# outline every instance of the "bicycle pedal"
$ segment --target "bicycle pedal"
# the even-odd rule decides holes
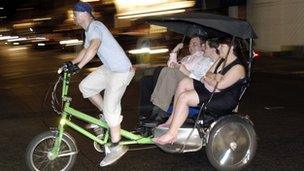
[[[97,152],[104,153],[105,151],[105,146],[101,145],[94,141],[93,145],[95,149]],[[97,134],[97,138],[102,139],[104,135],[102,134],[98,135]]]

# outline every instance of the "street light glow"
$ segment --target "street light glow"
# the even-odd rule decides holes
[[[129,0],[116,0],[114,1],[118,12],[117,17],[120,19],[134,18],[158,15],[170,14],[184,12],[186,7],[187,8],[192,7],[195,5],[195,1],[170,0],[151,0],[147,1]]]
[[[14,24],[13,27],[16,28],[26,28],[31,27],[35,25],[35,23],[31,22],[25,22],[27,23],[22,23]]]
[[[10,31],[10,29],[3,27],[1,29],[0,27],[0,32],[6,32]]]
[[[15,47],[13,48],[9,48],[8,51],[16,51],[25,50],[29,48],[27,47]]]
[[[150,50],[150,54],[156,54],[167,53],[169,50],[165,48],[163,49],[156,49]]]
[[[140,49],[136,49],[128,51],[130,54],[140,54],[149,53],[150,51],[150,49],[148,48],[142,48]]]
[[[100,0],[98,0],[80,0],[83,2],[96,2]]]
[[[3,36],[1,37],[0,38],[0,42],[2,40],[15,39],[19,38],[19,36]]]
[[[180,9],[182,10],[173,10],[167,11],[155,12],[140,14],[129,15],[123,16],[118,16],[119,19],[129,19],[134,18],[145,17],[149,16],[164,15],[169,14],[180,13],[185,12],[185,9]]]
[[[75,39],[72,39],[68,40],[63,40],[59,42],[59,44],[67,46],[82,45],[83,43],[83,41],[81,40]]]
[[[128,53],[133,54],[156,54],[167,53],[169,50],[167,48],[153,49],[151,49],[146,47],[144,48],[129,50]]]
[[[50,17],[47,17],[43,18],[36,18],[32,20],[34,21],[43,21],[52,20],[52,18]]]
[[[21,38],[9,39],[6,41],[11,42],[23,41],[28,40],[27,38],[23,37]]]

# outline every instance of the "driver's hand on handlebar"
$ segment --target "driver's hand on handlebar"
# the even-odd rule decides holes
[[[80,68],[76,65],[71,62],[72,61],[68,61],[63,63],[63,67],[67,70],[67,72],[74,74],[79,73],[80,72]]]
[[[73,73],[71,74],[76,74],[80,72],[80,67],[79,69],[78,65],[74,65],[74,63],[72,66],[68,68],[68,72]]]

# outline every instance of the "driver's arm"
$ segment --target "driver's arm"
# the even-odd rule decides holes
[[[83,57],[79,63],[78,66],[79,68],[83,68],[89,61],[93,59],[93,58],[96,54],[101,44],[101,41],[98,39],[92,39],[89,46],[85,52]]]
[[[78,64],[83,58],[87,50],[86,48],[83,48],[80,52],[76,57],[76,58],[71,61],[73,64]]]

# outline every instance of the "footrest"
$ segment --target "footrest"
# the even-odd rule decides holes
[[[161,149],[167,152],[171,153],[190,152],[197,151],[201,149],[203,145],[202,137],[201,139],[197,129],[194,129],[193,132],[192,132],[192,128],[179,128],[176,141],[172,144],[161,145],[157,144]],[[168,131],[168,128],[160,128],[156,127],[154,131],[154,137],[158,137],[162,135]],[[191,135],[189,138],[191,131],[192,133]]]

